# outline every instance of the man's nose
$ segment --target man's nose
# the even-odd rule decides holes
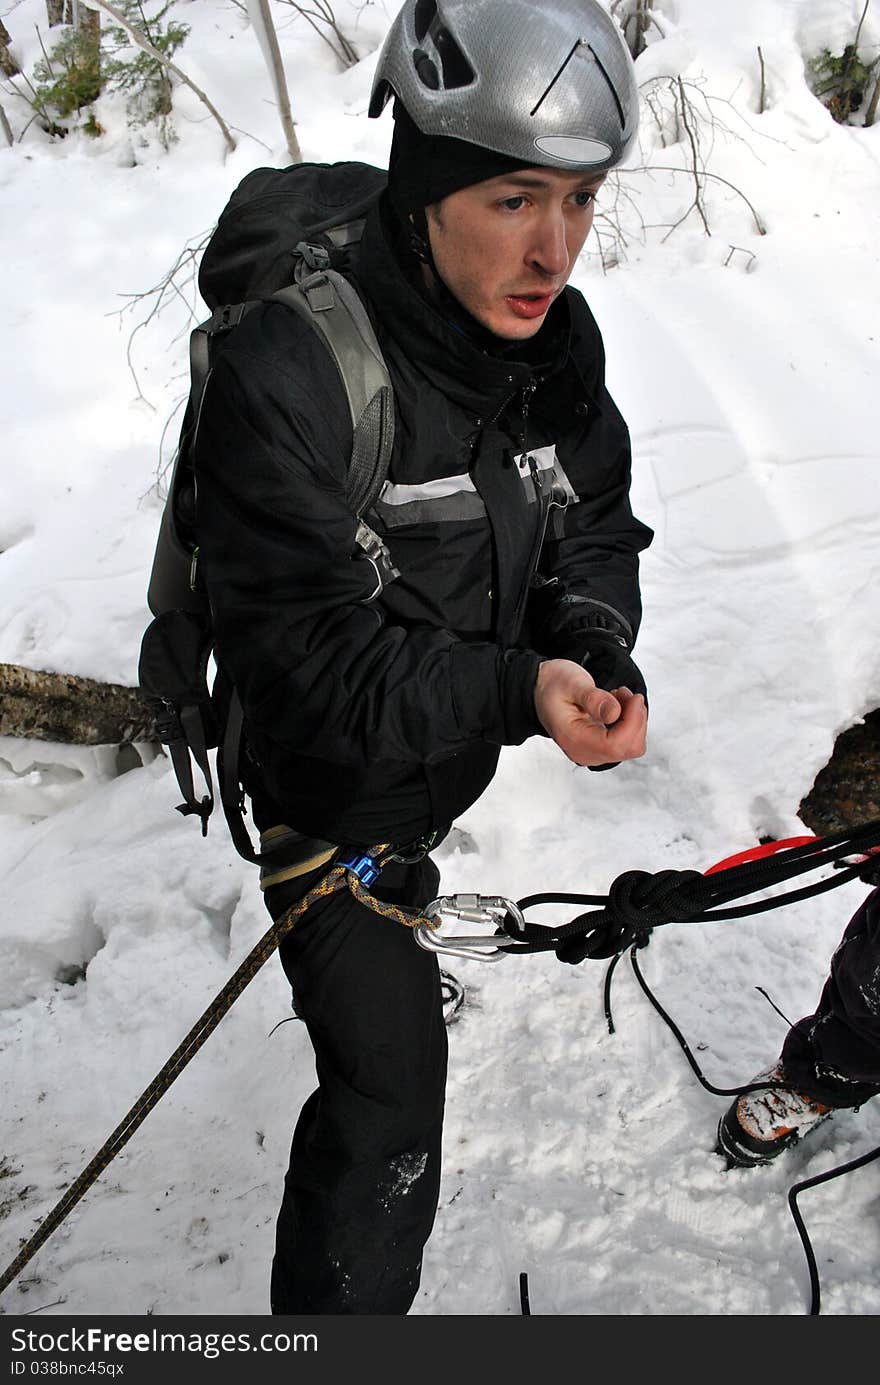
[[[565,231],[565,220],[561,213],[553,212],[542,217],[528,258],[531,265],[542,270],[546,275],[559,276],[567,271],[569,263],[569,257]]]

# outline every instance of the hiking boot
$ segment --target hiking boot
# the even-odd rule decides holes
[[[749,1167],[769,1163],[819,1124],[833,1109],[804,1093],[786,1087],[750,1091],[736,1099],[721,1119],[718,1126],[716,1151],[726,1157],[728,1167]],[[770,1069],[752,1078],[753,1082],[785,1082],[785,1076],[781,1064],[777,1063]]]

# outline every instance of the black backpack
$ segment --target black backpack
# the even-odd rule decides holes
[[[365,216],[386,183],[384,172],[361,163],[297,164],[285,169],[257,169],[246,177],[232,195],[205,250],[199,270],[199,289],[212,314],[190,334],[191,385],[149,582],[148,604],[154,618],[145,632],[140,650],[139,683],[154,715],[158,737],[167,746],[184,799],[177,811],[199,816],[204,836],[215,801],[208,750],[217,747],[220,797],[236,850],[248,860],[260,862],[243,822],[244,798],[240,777],[243,711],[234,689],[218,700],[208,687],[208,668],[213,642],[210,608],[199,568],[195,519],[196,479],[193,461],[201,407],[217,344],[260,302],[281,301],[320,332],[339,370],[349,405],[353,436],[348,478],[348,500],[359,522],[356,538],[359,554],[371,562],[376,576],[376,595],[397,575],[384,544],[362,519],[384,484],[393,444],[394,402],[390,378],[364,306],[343,272],[350,265],[350,250],[360,240]],[[194,783],[194,762],[207,790],[199,797]]]

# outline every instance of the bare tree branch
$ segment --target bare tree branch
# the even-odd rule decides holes
[[[865,0],[865,4],[857,28],[854,40],[852,46],[855,54],[857,50],[862,29],[867,13],[870,4],[870,0]]]
[[[25,133],[35,119],[40,119],[43,123],[44,130],[51,135],[63,135],[67,133],[66,129],[55,122],[40,97],[36,89],[25,72],[20,72],[19,79],[24,84],[28,91],[22,92],[13,84],[3,87],[7,94],[25,102],[34,113],[18,136],[18,142],[21,143]]]
[[[8,145],[12,146],[14,142],[11,127],[2,105],[0,105],[0,126],[6,138]]]
[[[46,48],[38,25],[35,25],[35,29],[45,64],[50,77],[54,80],[56,74],[51,62],[51,58]]]
[[[858,45],[863,25],[871,0],[865,0],[865,4],[859,20],[853,42],[844,49],[844,60],[839,80],[841,90],[845,90],[854,64],[858,57]]]
[[[267,0],[247,0],[247,9],[267,65],[277,100],[282,127],[287,143],[288,152],[293,163],[302,163],[302,155],[292,118],[287,83],[276,32]]]
[[[746,256],[746,272],[751,272],[757,257],[753,252],[741,247],[730,244],[728,255],[724,261],[724,267],[727,267],[731,262],[736,254],[741,254]]]
[[[195,299],[197,295],[197,276],[199,259],[213,231],[207,231],[197,238],[186,243],[174,262],[153,287],[145,291],[123,295],[128,300],[118,312],[120,317],[133,310],[135,306],[152,300],[152,304],[145,316],[139,321],[130,334],[126,352],[128,365],[140,399],[153,407],[143,394],[133,360],[133,350],[137,334],[165,311],[174,301],[183,302],[190,322],[199,321],[195,309]],[[186,298],[185,288],[190,290],[192,301]]]
[[[701,217],[707,237],[712,235],[702,202],[701,196],[700,177],[701,172],[697,136],[688,119],[688,113],[690,104],[685,93],[681,77],[677,79],[681,103],[681,119],[691,147],[692,155],[692,171],[694,186],[694,199],[691,207],[696,209]]]
[[[717,174],[703,169],[700,176],[717,181],[730,188],[746,203],[752,213],[758,234],[765,235],[766,229],[754,206],[745,194],[733,183]],[[694,177],[692,169],[680,167],[651,164],[628,168],[627,173],[662,171]]]
[[[340,29],[329,0],[315,0],[317,12],[308,9],[296,0],[280,0],[302,16],[328,45],[336,58],[345,67],[353,66],[359,60],[357,54]],[[338,48],[326,31],[328,28],[335,37]]]

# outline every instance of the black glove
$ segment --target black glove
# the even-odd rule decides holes
[[[626,618],[608,604],[598,600],[577,595],[566,594],[556,600],[545,621],[544,639],[540,648],[551,657],[565,657],[582,664],[592,676],[597,686],[608,692],[623,686],[646,697],[646,686],[643,676],[630,656],[635,634]]]
[[[644,678],[630,655],[634,639],[632,628],[624,616],[605,603],[591,598],[567,594],[558,600],[547,624],[547,634],[556,655],[581,663],[592,676],[597,687],[609,691],[624,687],[644,697],[647,705],[647,692]],[[588,768],[598,771],[614,768],[619,761]]]
[[[588,637],[586,648],[579,661],[592,676],[597,687],[609,691],[625,687],[635,694],[641,694],[647,702],[647,692],[644,677],[626,649],[618,644],[602,637],[601,633],[597,632]]]

